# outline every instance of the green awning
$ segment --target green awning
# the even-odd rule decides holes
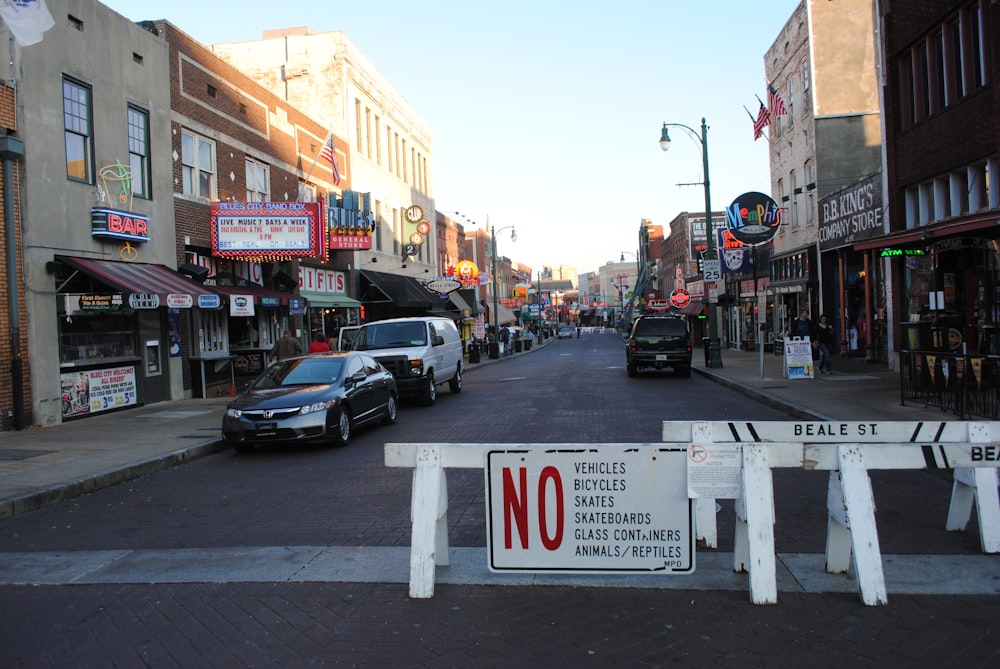
[[[309,307],[323,308],[344,307],[360,307],[361,303],[359,301],[343,295],[300,290],[300,296],[306,299]]]

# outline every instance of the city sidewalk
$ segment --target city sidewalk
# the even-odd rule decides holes
[[[116,413],[101,415],[48,427],[33,427],[17,432],[0,432],[0,518],[24,512],[225,449],[220,436],[221,416],[229,397],[164,402]],[[836,357],[833,374],[810,379],[786,379],[782,372],[783,358],[766,352],[763,357],[763,375],[759,352],[722,351],[723,368],[707,370],[696,351],[694,371],[760,401],[785,410],[798,419],[883,420],[953,420],[953,415],[915,405],[901,406],[897,373],[887,370],[885,365]],[[556,342],[554,338],[536,342],[532,349],[494,360],[484,355],[479,363],[466,363],[466,373],[522,355],[528,355]],[[611,336],[608,328],[584,328],[583,336]]]

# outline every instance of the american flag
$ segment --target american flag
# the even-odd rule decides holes
[[[754,139],[757,140],[763,135],[763,129],[772,122],[770,113],[763,103],[761,101],[758,115],[754,121]]]
[[[769,90],[769,97],[770,111],[772,115],[785,115],[787,112],[784,103],[777,90],[773,85],[769,84],[768,86]]]
[[[332,165],[333,183],[339,185],[341,179],[337,162],[333,135],[331,134],[327,139],[322,148],[319,154],[320,157],[330,162]]]

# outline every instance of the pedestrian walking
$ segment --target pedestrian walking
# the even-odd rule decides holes
[[[795,321],[794,326],[793,335],[804,338],[805,337],[811,337],[813,334],[813,325],[809,317],[809,312],[806,310],[802,310],[798,319]]]
[[[281,337],[275,344],[271,351],[277,360],[280,360],[301,354],[303,351],[301,343],[297,339],[293,337],[291,331],[286,329]]]
[[[818,342],[820,357],[819,364],[819,372],[828,375],[832,373],[831,351],[835,342],[835,338],[833,328],[825,315],[821,315],[816,328],[816,339]]]
[[[313,342],[308,346],[307,353],[311,354],[315,353],[328,352],[331,350],[324,333],[317,333],[314,338]]]

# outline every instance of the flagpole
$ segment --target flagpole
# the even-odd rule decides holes
[[[314,158],[313,162],[308,172],[304,178],[304,182],[308,183],[318,161],[323,146],[331,139],[332,135],[332,131],[329,131],[322,144],[321,143],[321,148]],[[302,190],[300,187],[298,196],[296,201],[300,200],[302,194]]]

